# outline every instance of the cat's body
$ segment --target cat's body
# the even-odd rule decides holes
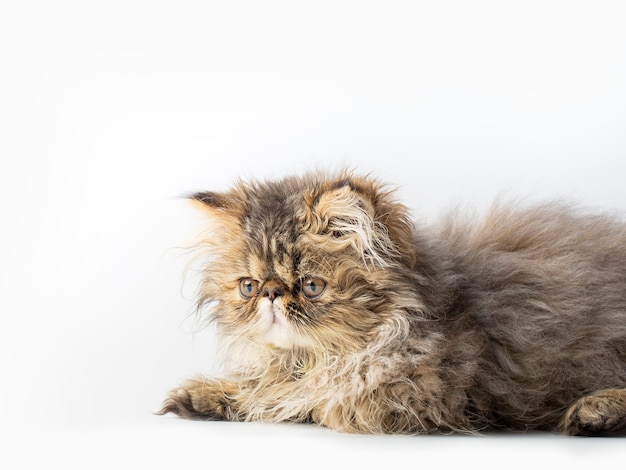
[[[610,216],[582,214],[563,205],[551,204],[524,209],[496,205],[482,220],[470,220],[454,213],[436,226],[416,228],[401,205],[377,182],[345,173],[336,177],[317,174],[270,183],[241,183],[228,193],[197,193],[192,198],[214,218],[214,232],[202,243],[209,258],[200,292],[200,306],[209,304],[224,346],[227,368],[222,379],[193,379],[172,391],[162,411],[193,418],[239,420],[315,422],[342,431],[368,433],[472,432],[493,429],[554,429],[573,434],[617,434],[626,432],[626,225]]]

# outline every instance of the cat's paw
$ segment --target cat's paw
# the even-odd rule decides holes
[[[602,436],[626,434],[626,389],[612,389],[595,393],[580,399],[568,410],[563,421],[563,429],[566,434],[586,436]]]
[[[191,419],[212,420],[232,420],[236,419],[231,400],[227,398],[224,390],[220,383],[200,380],[190,380],[181,386],[172,390],[164,403],[162,409],[156,414],[163,415],[169,413],[173,413],[185,418]]]

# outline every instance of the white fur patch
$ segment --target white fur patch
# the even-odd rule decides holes
[[[288,349],[297,346],[303,346],[311,344],[310,340],[298,332],[287,317],[280,298],[272,302],[268,298],[259,300],[257,325],[259,334],[266,343],[281,348]]]

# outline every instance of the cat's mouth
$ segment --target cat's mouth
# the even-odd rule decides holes
[[[294,341],[293,332],[285,315],[283,310],[280,305],[266,301],[259,309],[260,318],[259,320],[262,334],[267,342],[280,347],[290,347]]]
[[[282,327],[286,327],[287,326],[286,319],[284,314],[280,308],[274,304],[271,305],[272,319],[272,325],[278,325]]]

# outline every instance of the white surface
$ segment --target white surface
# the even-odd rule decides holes
[[[547,461],[584,467],[622,461],[626,454],[624,440],[568,439],[551,435],[466,437],[347,436],[314,427],[192,422],[153,416],[166,392],[184,378],[212,368],[213,346],[211,329],[194,333],[193,282],[180,288],[185,259],[174,249],[193,235],[201,222],[179,197],[196,189],[225,189],[236,177],[275,177],[313,168],[354,167],[400,186],[399,193],[417,217],[429,217],[457,202],[482,207],[501,192],[537,199],[564,195],[609,210],[626,211],[625,165],[626,157],[626,8],[622,2],[309,2],[130,2],[4,2],[0,8],[0,217],[0,397],[3,401],[1,462],[20,458],[8,468],[30,468],[52,462],[71,468],[208,465],[227,461],[310,467],[333,460],[375,468],[395,462],[417,466],[448,462],[485,467]]]

